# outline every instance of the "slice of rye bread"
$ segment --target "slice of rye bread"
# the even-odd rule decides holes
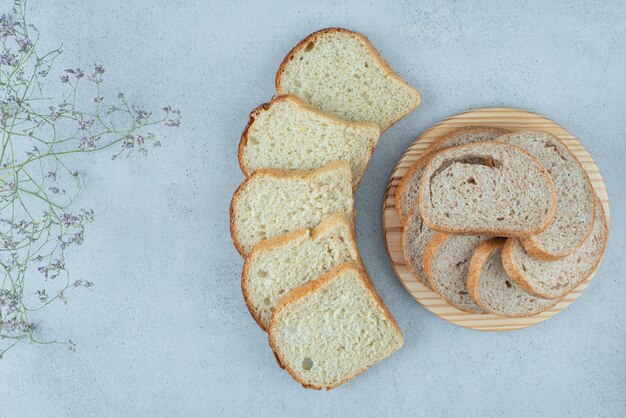
[[[486,311],[478,305],[470,295],[467,288],[467,277],[470,260],[478,244],[490,238],[482,236],[460,235],[453,235],[438,233],[431,240],[424,251],[424,269],[432,289],[451,305],[464,312],[475,313],[485,313]]]
[[[545,311],[557,304],[559,300],[544,299],[536,297],[525,292],[510,279],[505,270],[502,263],[502,249],[506,240],[505,238],[495,238],[481,243],[476,249],[470,261],[467,283],[468,291],[477,304],[487,311],[500,316],[511,317],[525,317],[535,315]]]
[[[573,253],[559,260],[553,261],[544,261],[536,259],[528,254],[518,239],[509,239],[505,244],[502,257],[504,266],[509,276],[519,286],[528,293],[545,298],[561,298],[579,285],[596,270],[604,254],[608,237],[608,229],[605,214],[601,203],[597,201],[595,207],[595,219],[592,231],[583,244]]]
[[[245,301],[251,314],[262,329],[268,329],[272,314],[278,304],[290,291],[315,279],[341,264],[350,261],[360,261],[355,236],[350,218],[343,214],[335,214],[325,219],[314,229],[305,228],[274,238],[265,240],[254,246],[244,264],[241,284]]]
[[[280,365],[305,387],[315,389],[331,389],[351,379],[390,355],[403,345],[403,336],[396,322],[375,289],[367,274],[358,263],[351,262],[343,264],[325,275],[294,290],[280,302],[273,315],[269,330],[269,342]]]
[[[424,252],[428,244],[437,232],[431,229],[424,223],[419,210],[416,209],[410,212],[409,217],[402,230],[402,250],[405,262],[416,279],[430,289],[431,285],[426,275],[423,262],[424,258]]]
[[[505,129],[482,126],[471,126],[462,128],[456,129],[449,133],[440,137],[428,147],[423,156],[411,166],[402,178],[398,185],[396,192],[395,202],[396,210],[403,224],[408,218],[409,213],[417,200],[422,175],[427,164],[435,151],[450,147],[457,146],[480,141],[492,140],[511,131]]]
[[[264,169],[258,170],[241,184],[233,196],[230,209],[230,226],[233,243],[242,256],[246,256],[254,245],[265,239],[275,237],[302,228],[311,228],[317,226],[324,218],[335,213],[343,213],[354,220],[354,203],[351,168],[347,162],[333,162],[317,170],[310,171],[302,170],[286,170]]]
[[[359,33],[339,28],[329,28],[313,33],[297,44],[287,55],[281,64],[276,76],[276,88],[279,95],[294,94],[322,111],[333,114],[345,120],[375,123],[383,132],[394,123],[414,110],[420,103],[420,93],[400,78],[383,59],[366,37]]]
[[[570,254],[580,247],[591,232],[595,211],[595,195],[590,180],[579,161],[558,138],[546,132],[540,131],[520,131],[502,136],[497,140],[520,146],[536,157],[543,166],[550,174],[555,186],[556,198],[556,214],[550,226],[544,231],[538,234],[521,238],[521,242],[529,254],[538,259],[548,261],[558,260]]]
[[[470,143],[485,141],[494,140],[500,136],[510,133],[510,130],[502,128],[485,126],[468,126],[466,127],[458,128],[438,138],[426,149],[425,153],[429,153],[443,149],[454,147]]]
[[[424,172],[418,198],[419,209],[424,220],[429,227],[438,231],[456,234],[503,236],[526,236],[538,233],[546,229],[552,220],[556,211],[554,186],[549,174],[532,155],[520,147],[496,141],[483,141],[442,150],[434,155]]]
[[[275,97],[268,103],[263,104],[251,112],[249,121],[240,141],[238,154],[240,166],[246,177],[261,168],[291,169],[317,169],[332,161],[349,161],[352,168],[354,186],[356,187],[360,181],[380,136],[380,129],[373,123],[349,122],[319,111],[295,96],[288,96]]]

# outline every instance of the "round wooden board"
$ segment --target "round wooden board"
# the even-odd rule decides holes
[[[595,273],[592,274],[552,309],[534,316],[525,318],[507,318],[489,314],[471,314],[460,311],[448,304],[437,294],[420,283],[412,274],[405,262],[401,247],[402,225],[395,208],[395,195],[398,183],[409,167],[423,155],[426,148],[437,138],[457,128],[480,125],[505,128],[513,131],[527,129],[535,129],[549,132],[561,139],[575,156],[579,159],[589,176],[596,192],[603,205],[609,223],[610,216],[607,192],[598,168],[590,155],[581,144],[565,129],[549,119],[534,113],[518,109],[508,108],[481,108],[461,113],[441,121],[423,133],[405,152],[394,169],[389,181],[383,205],[383,233],[386,247],[393,267],[398,277],[409,293],[427,309],[436,315],[450,322],[468,328],[485,331],[506,331],[529,327],[550,318],[568,306],[585,290]]]

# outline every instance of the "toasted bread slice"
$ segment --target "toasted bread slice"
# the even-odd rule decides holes
[[[502,249],[506,240],[502,238],[494,238],[479,244],[470,261],[467,283],[469,293],[479,306],[489,312],[500,316],[511,317],[524,317],[536,315],[547,310],[557,304],[560,300],[545,299],[536,297],[525,292],[510,279],[505,270],[502,263]]]
[[[265,239],[275,237],[302,228],[311,228],[316,226],[327,216],[337,213],[342,213],[354,220],[354,205],[351,168],[347,162],[333,162],[317,170],[307,171],[263,169],[258,170],[239,187],[233,197],[230,209],[230,224],[233,243],[242,256],[246,256],[254,245]]]
[[[280,302],[273,315],[269,330],[269,342],[280,365],[305,387],[315,389],[331,389],[351,379],[390,355],[403,345],[403,336],[398,326],[367,276],[357,262],[343,264],[325,275],[294,290]]]
[[[526,292],[542,298],[552,298],[557,299],[561,298],[579,285],[596,270],[604,254],[608,237],[608,229],[605,215],[602,205],[598,200],[595,207],[594,225],[591,232],[583,244],[576,251],[565,257],[555,261],[544,261],[536,259],[528,254],[519,240],[510,238],[505,244],[502,258],[505,269],[511,279]]]
[[[442,150],[433,156],[423,174],[418,199],[419,209],[424,220],[429,227],[438,231],[455,234],[502,236],[526,236],[536,234],[546,229],[552,221],[556,210],[554,185],[547,171],[528,152],[517,146],[496,141],[483,141]]]
[[[549,173],[555,186],[556,196],[556,214],[550,226],[541,233],[521,238],[521,242],[529,254],[536,258],[547,261],[554,261],[572,253],[581,246],[591,232],[594,221],[595,207],[595,195],[590,180],[579,161],[558,138],[546,132],[540,131],[520,131],[502,136],[497,140],[516,145],[525,149],[537,159]]]
[[[252,111],[249,122],[242,136],[239,147],[239,161],[242,171],[248,176],[258,169],[264,168],[309,170],[319,168],[330,162],[339,161],[348,161],[351,166],[355,188],[361,179],[380,136],[380,130],[376,125],[369,123],[349,122],[317,110],[295,96],[280,96]]]
[[[268,329],[272,314],[278,304],[290,291],[315,279],[341,264],[350,261],[360,261],[353,226],[349,217],[343,214],[335,214],[325,219],[314,229],[305,228],[274,238],[265,240],[254,246],[244,264],[242,276],[242,291],[250,313],[262,329]]]
[[[281,64],[276,76],[276,88],[279,95],[292,94],[301,98],[316,108],[350,121],[375,123],[382,132],[394,123],[414,110],[420,104],[420,95],[416,90],[400,78],[382,58],[366,37],[359,33],[339,28],[328,28],[311,34],[295,46],[287,55]]]

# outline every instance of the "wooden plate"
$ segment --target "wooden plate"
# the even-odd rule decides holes
[[[607,192],[598,168],[590,155],[581,144],[565,129],[549,119],[534,113],[518,109],[508,108],[484,108],[464,112],[443,120],[426,131],[407,149],[396,166],[390,178],[383,205],[383,233],[386,247],[393,267],[398,277],[409,293],[427,309],[436,315],[455,324],[468,328],[485,331],[505,331],[519,329],[531,326],[550,318],[568,306],[585,290],[595,273],[591,274],[586,280],[571,292],[558,304],[550,310],[531,317],[523,318],[507,318],[489,314],[471,314],[460,311],[448,304],[434,292],[423,285],[414,277],[406,265],[401,248],[402,225],[395,208],[395,195],[398,183],[408,168],[422,156],[426,148],[438,137],[458,128],[475,125],[498,127],[514,130],[535,129],[549,132],[561,139],[575,156],[579,159],[589,176],[595,190],[603,205],[609,223],[610,216]]]

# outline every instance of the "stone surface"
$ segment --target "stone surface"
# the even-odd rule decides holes
[[[442,416],[626,416],[626,263],[625,192],[626,128],[626,4],[616,1],[444,2],[278,1],[271,7],[261,1],[52,1],[31,3],[30,20],[40,28],[44,45],[64,44],[65,53],[57,69],[100,62],[106,67],[106,93],[127,92],[128,99],[155,109],[169,103],[183,110],[183,126],[163,141],[163,147],[147,157],[110,161],[105,154],[73,161],[85,173],[86,188],[78,204],[96,209],[96,222],[88,227],[85,244],[69,254],[73,275],[95,281],[94,291],[71,295],[68,307],[56,307],[35,318],[43,334],[76,341],[76,354],[55,346],[21,346],[0,361],[0,416]],[[280,61],[293,45],[311,31],[330,26],[342,26],[364,32],[398,73],[422,92],[422,106],[383,135],[356,196],[358,240],[365,264],[404,333],[406,344],[398,353],[346,385],[330,392],[305,391],[277,366],[264,334],[248,314],[240,290],[241,259],[230,242],[227,214],[231,195],[243,178],[236,160],[237,145],[250,110],[275,94],[273,78]],[[433,316],[415,302],[396,279],[387,257],[381,235],[381,207],[388,176],[404,150],[418,134],[446,116],[474,107],[514,105],[549,116],[579,137],[597,161],[609,190],[613,219],[607,255],[589,289],[568,310],[534,328],[508,333],[484,333],[462,329]]]

